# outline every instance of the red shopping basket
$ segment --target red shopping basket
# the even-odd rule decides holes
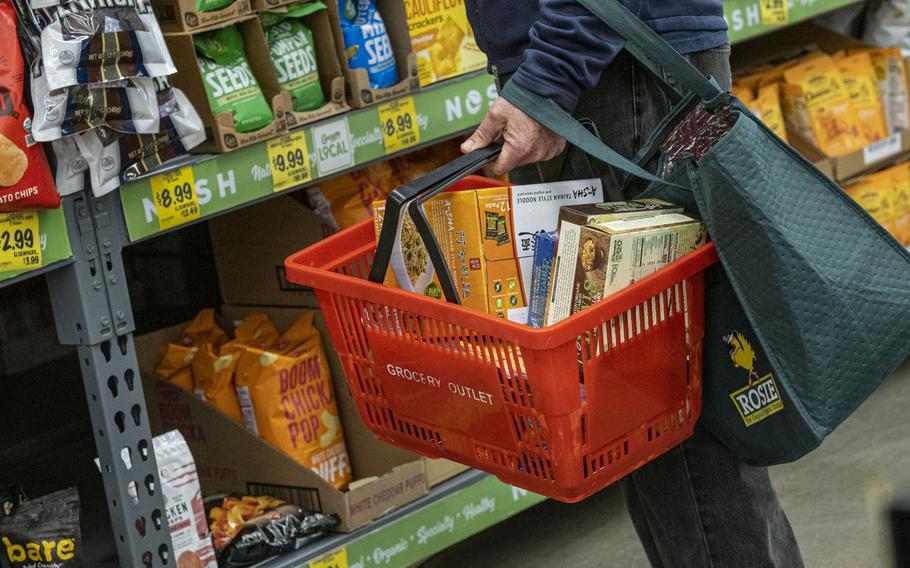
[[[505,482],[558,500],[573,502],[586,498],[691,436],[701,405],[701,345],[704,329],[704,269],[718,260],[712,244],[708,245],[617,294],[553,326],[536,329],[368,280],[377,245],[372,221],[366,221],[289,257],[286,264],[289,281],[314,288],[361,416],[380,440],[434,458],[447,458],[492,473]],[[452,189],[496,186],[502,183],[473,177]]]

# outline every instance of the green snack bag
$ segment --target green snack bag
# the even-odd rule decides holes
[[[196,0],[195,3],[197,12],[210,12],[223,9],[231,5],[236,0]]]
[[[266,12],[259,15],[281,87],[292,94],[294,112],[310,111],[322,107],[326,102],[320,81],[317,65],[313,34],[299,19],[305,16],[327,7],[320,2],[313,2],[308,4],[294,5],[281,12]]]
[[[259,86],[245,56],[242,35],[233,25],[224,28],[200,34],[193,38],[197,51],[200,70],[210,105],[213,113],[234,112],[234,123],[237,132],[249,132],[268,126],[273,120],[272,111]]]

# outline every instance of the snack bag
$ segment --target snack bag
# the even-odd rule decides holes
[[[837,57],[836,62],[850,96],[851,101],[856,111],[866,139],[871,142],[883,138],[888,135],[888,129],[886,121],[880,84],[869,53],[862,52],[847,56]]]
[[[22,503],[12,515],[4,518],[0,515],[0,564],[5,568],[81,568],[83,564],[80,518],[80,504],[77,489],[73,487],[56,492],[37,499]]]
[[[486,58],[476,43],[473,31],[468,21],[464,2],[427,2],[420,0],[405,0],[408,27],[413,49],[418,59],[420,84],[423,85],[486,67]]]
[[[264,349],[271,347],[276,344],[280,336],[280,333],[266,314],[259,312],[250,312],[236,326],[234,335],[235,339],[230,342],[224,347],[223,352],[230,347],[239,346],[237,347],[246,346]]]
[[[42,208],[55,208],[60,206],[59,197],[55,189],[52,175],[42,146],[34,141],[31,131],[32,119],[23,97],[24,62],[20,51],[16,25],[16,13],[11,2],[0,2],[0,212]]]
[[[340,0],[339,5],[342,33],[348,65],[351,69],[363,68],[367,70],[371,88],[389,88],[397,82],[397,69],[394,52],[383,19],[372,0]]]
[[[197,396],[239,424],[243,424],[243,418],[233,380],[234,372],[238,358],[237,354],[228,352],[218,356],[209,346],[200,349],[191,360],[191,364],[193,383],[193,389]]]
[[[58,193],[62,196],[79,192],[88,187],[91,181],[87,181],[89,173],[88,164],[82,156],[73,137],[57,139],[52,142],[52,146],[57,163],[55,177],[56,184]]]
[[[890,168],[893,182],[892,191],[892,233],[903,246],[910,247],[910,162],[905,162]]]
[[[51,13],[50,24],[41,31],[42,56],[49,89],[54,90],[78,84],[104,83],[134,77],[160,77],[174,74],[177,70],[172,60],[151,7],[143,0],[124,0],[116,6],[106,7],[74,2],[46,9]]]
[[[862,148],[868,141],[863,135],[859,121],[842,78],[833,60],[828,55],[813,57],[785,71],[784,77],[794,94],[802,97],[815,140],[818,146],[827,156],[842,156]]]
[[[313,34],[301,21],[302,17],[326,8],[322,2],[313,2],[305,4],[292,6],[283,12],[266,12],[259,15],[277,74],[278,81],[284,89],[292,94],[294,112],[302,112],[317,109],[325,105],[326,101],[320,81]]]
[[[845,192],[868,212],[877,222],[891,234],[895,234],[893,201],[894,191],[894,173],[889,169],[869,175],[844,187]]]
[[[159,132],[155,134],[126,134],[114,131],[105,126],[95,128],[76,136],[77,146],[88,164],[93,195],[100,196],[115,190],[121,185],[158,167],[169,160],[185,154],[192,148],[203,142],[206,136],[201,119],[188,99],[179,89],[168,86],[158,92]]]
[[[736,97],[740,99],[746,105],[751,107],[751,104],[755,97],[751,89],[745,86],[742,83],[738,82],[733,84],[732,89],[732,94]]]
[[[785,127],[780,94],[782,86],[778,83],[773,83],[759,88],[758,96],[752,102],[748,103],[749,108],[779,137],[787,143],[787,135]]]
[[[320,537],[339,522],[338,516],[306,511],[299,507],[268,496],[247,496],[239,497],[218,495],[205,500],[220,568],[237,568],[257,564],[268,558],[295,550]]]
[[[895,48],[860,49],[870,55],[879,82],[889,133],[910,128],[910,94],[908,94],[908,82],[906,66],[899,49]]]
[[[393,165],[388,161],[382,161],[354,171],[319,183],[319,185],[312,189],[311,193],[320,192],[331,205],[332,218],[339,228],[344,229],[370,218],[373,216],[372,202],[385,199],[392,190],[399,186],[401,182],[396,175]]]
[[[184,438],[177,429],[153,438],[155,456],[160,476],[167,519],[173,544],[177,568],[218,568],[210,537],[198,475],[192,454]]]
[[[54,140],[101,126],[106,126],[115,131],[127,133],[157,133],[159,129],[159,117],[158,104],[153,81],[147,78],[136,78],[99,85],[77,85],[54,91],[50,90],[40,62],[36,61],[32,68],[32,101],[36,110],[32,130],[35,139],[42,142]]]
[[[234,112],[234,124],[237,132],[251,132],[267,126],[275,120],[272,111],[245,56],[243,38],[235,26],[227,27],[195,35],[193,40],[196,47],[199,65],[212,113]]]
[[[248,429],[256,431],[260,437],[312,470],[339,490],[343,490],[351,479],[351,471],[325,353],[318,330],[313,326],[314,312],[305,312],[270,350],[245,347],[237,364],[235,379],[238,395]]]
[[[194,357],[201,348],[217,349],[227,341],[227,335],[224,331],[214,320],[214,309],[205,309],[200,311],[185,329],[177,341],[168,344],[162,347],[162,359],[154,372],[156,376],[174,384],[186,392],[194,392],[194,383],[192,370],[190,366]]]

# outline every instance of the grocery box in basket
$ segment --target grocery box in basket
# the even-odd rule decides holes
[[[257,17],[248,17],[226,24],[220,24],[196,33],[165,34],[166,43],[179,71],[170,78],[172,84],[182,90],[198,112],[204,124],[207,140],[195,148],[193,152],[226,152],[254,144],[287,132],[287,113],[292,110],[292,100],[290,94],[280,88],[264,34]],[[200,70],[200,60],[194,40],[195,35],[223,29],[235,25],[242,38],[243,52],[248,64],[245,69],[219,69],[207,72],[204,78]],[[260,88],[272,115],[272,120],[263,126],[249,131],[240,131],[234,119],[242,112],[252,112],[249,105],[242,106],[235,112],[217,112],[210,102],[209,90],[217,100],[229,101],[236,97],[249,92],[251,88]]]
[[[152,7],[163,33],[184,32],[193,31],[232,21],[251,14],[251,7],[250,0],[235,0],[231,1],[215,0],[204,1],[194,0],[152,0]]]
[[[676,213],[633,219],[623,219],[579,227],[568,223],[563,224],[559,238],[559,251],[554,269],[547,323],[551,325],[585,309],[616,292],[642,279],[705,244],[707,235],[704,225],[690,216]]]
[[[350,395],[341,364],[330,342],[321,315],[317,313],[316,323],[325,342],[336,397],[354,478],[346,491],[339,491],[315,473],[192,395],[166,382],[154,378],[153,371],[159,360],[159,347],[178,338],[185,325],[175,326],[136,338],[136,348],[152,429],[155,434],[179,429],[193,452],[204,494],[224,492],[247,494],[270,494],[312,510],[338,514],[341,520],[338,530],[351,531],[426,494],[430,488],[423,458],[378,442],[359,418],[355,404]],[[280,329],[288,328],[300,315],[302,310],[285,308],[268,309],[224,306],[222,312],[227,320],[236,320],[254,309],[265,312]]]
[[[441,2],[434,0],[404,0],[412,46],[417,57],[421,84],[423,86],[448,78],[485,68],[487,63],[486,55],[478,48],[473,31],[468,21],[465,6],[462,1]]]

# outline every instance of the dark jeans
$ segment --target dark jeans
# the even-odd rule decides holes
[[[620,481],[631,518],[652,566],[659,568],[751,568],[766,567],[797,568],[803,565],[798,545],[769,479],[767,468],[747,466],[709,433],[698,427],[693,437]],[[631,158],[669,108],[667,99],[650,77],[624,52],[608,69],[598,87],[582,96],[575,113],[577,118],[592,121],[601,138],[621,154]],[[689,58],[693,64],[728,88],[730,84],[729,46],[692,54]],[[561,157],[548,162],[520,168],[510,174],[510,181],[522,184],[556,180],[562,171],[563,161]],[[605,183],[617,184],[621,177],[605,166],[601,171]]]

